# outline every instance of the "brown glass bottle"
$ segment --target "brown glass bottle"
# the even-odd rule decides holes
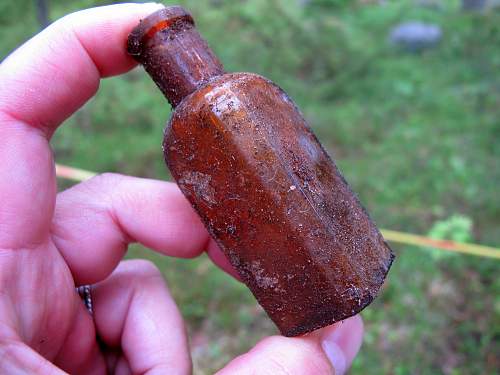
[[[208,230],[268,314],[285,336],[300,335],[356,314],[372,301],[383,283],[394,256],[378,230],[314,135],[298,109],[284,91],[264,77],[248,73],[225,74],[222,65],[196,30],[191,16],[182,7],[170,7],[153,14],[141,22],[129,36],[128,51],[142,64],[175,109],[165,131],[163,147],[166,162],[174,178],[205,224]]]

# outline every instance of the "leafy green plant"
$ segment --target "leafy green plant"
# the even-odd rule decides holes
[[[451,215],[448,219],[436,221],[428,233],[429,237],[442,240],[450,240],[458,242],[470,242],[472,238],[472,221],[469,217],[462,215]],[[455,254],[438,250],[439,249],[429,248],[431,256],[435,259],[439,260],[455,255]]]

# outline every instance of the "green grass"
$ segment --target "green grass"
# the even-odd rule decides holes
[[[194,13],[199,28],[230,71],[253,71],[267,76],[286,89],[295,100],[379,226],[417,233],[439,233],[495,246],[500,246],[500,167],[500,11],[477,14],[460,12],[458,1],[443,1],[439,9],[416,6],[414,1],[387,2],[384,6],[364,1],[312,1],[304,7],[290,1],[189,1],[180,1]],[[493,260],[454,255],[442,256],[436,250],[394,246],[397,258],[382,296],[363,312],[367,331],[364,346],[352,369],[354,374],[495,374],[500,366],[500,263]],[[163,164],[161,152],[162,131],[171,109],[140,68],[122,77],[104,80],[97,96],[63,126],[52,140],[57,162],[97,171],[110,171],[163,179],[169,176]],[[196,373],[210,373],[275,329],[244,286],[214,268],[205,256],[195,260],[167,259],[135,246],[128,255],[152,258],[162,270],[189,325]],[[443,28],[444,39],[435,49],[419,54],[403,54],[387,44],[387,33],[395,23],[413,19],[436,22]],[[0,4],[0,58],[32,35],[37,29],[32,2],[20,1]],[[74,2],[50,1],[52,19],[99,2],[79,0]],[[455,218],[460,214],[469,225]]]

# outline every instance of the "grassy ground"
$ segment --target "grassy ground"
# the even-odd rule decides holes
[[[436,1],[437,6],[425,7],[408,0],[379,5],[376,1],[179,1],[192,10],[200,28],[229,71],[253,71],[272,78],[292,95],[378,224],[388,228],[500,246],[500,167],[500,11],[477,14],[460,12],[458,1]],[[382,296],[363,312],[367,330],[364,346],[352,369],[354,374],[495,374],[500,367],[500,263],[492,260],[446,254],[430,249],[394,246],[397,258]],[[100,92],[57,133],[53,141],[57,162],[98,171],[111,171],[162,179],[169,178],[161,157],[161,134],[171,109],[139,68],[123,77],[104,80]],[[204,257],[190,261],[162,258],[140,247],[133,247],[128,256],[151,258],[161,267],[189,325],[196,374],[210,373],[275,329],[245,287],[219,271]],[[419,54],[405,54],[387,45],[387,33],[395,23],[412,19],[434,22],[443,27],[444,39],[436,49]],[[33,2],[22,0],[0,4],[0,58],[37,31]],[[50,1],[50,17],[54,19],[71,11],[105,2],[80,0],[72,2]]]

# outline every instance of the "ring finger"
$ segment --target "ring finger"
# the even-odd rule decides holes
[[[102,342],[110,373],[130,373],[153,374],[157,373],[174,374],[189,374],[192,366],[184,324],[180,313],[160,272],[152,262],[141,260],[122,261],[110,277],[94,286],[93,292],[94,317],[97,334]]]

